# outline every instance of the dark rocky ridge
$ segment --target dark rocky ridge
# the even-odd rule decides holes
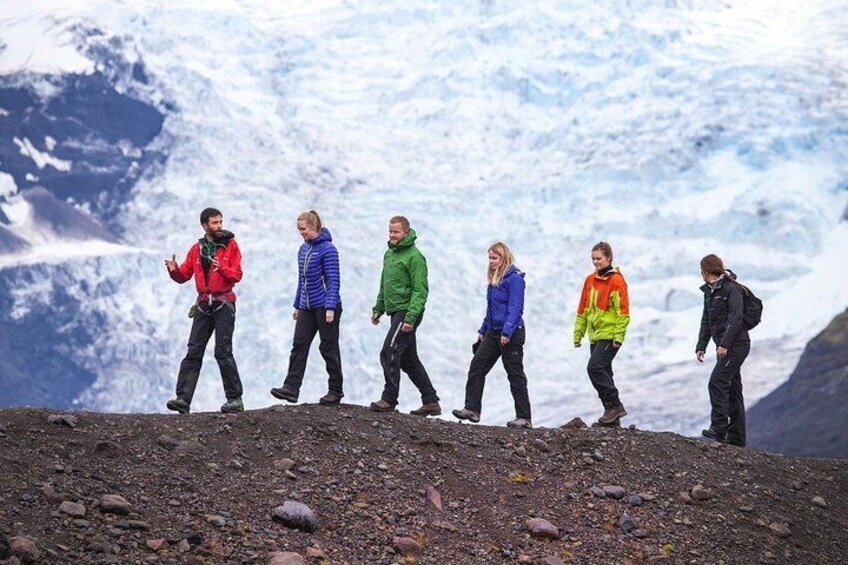
[[[848,310],[838,316],[817,336],[807,345],[795,370],[787,381],[752,407],[747,413],[748,439],[751,445],[776,452],[800,456],[848,458]]]
[[[289,563],[396,563],[475,564],[508,563],[844,563],[848,557],[848,461],[799,459],[685,438],[673,434],[599,428],[516,430],[500,427],[474,426],[397,414],[374,414],[359,406],[324,407],[302,404],[231,415],[116,415],[79,412],[60,418],[43,409],[4,409],[0,419],[0,553],[16,538],[28,537],[49,563],[268,563],[274,551],[293,551]],[[307,504],[317,515],[318,527],[312,534],[291,529],[273,520],[274,510],[286,500]]]

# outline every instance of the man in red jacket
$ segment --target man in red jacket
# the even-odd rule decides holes
[[[234,286],[242,277],[240,250],[231,232],[224,230],[222,212],[213,208],[206,208],[201,212],[200,222],[205,232],[204,237],[191,247],[184,262],[178,266],[175,255],[164,263],[170,276],[175,282],[182,284],[194,277],[198,295],[195,307],[190,312],[193,322],[188,343],[188,351],[180,366],[176,388],[176,398],[168,401],[167,409],[188,414],[200,373],[204,351],[213,331],[215,335],[215,347],[214,354],[219,366],[227,401],[221,408],[221,412],[240,412],[244,410],[242,398],[243,389],[238,370],[232,351],[232,340],[236,312]]]

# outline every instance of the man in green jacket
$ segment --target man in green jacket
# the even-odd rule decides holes
[[[384,371],[385,385],[381,399],[371,403],[370,410],[378,412],[394,411],[398,401],[401,369],[406,372],[421,394],[422,406],[410,413],[415,415],[428,416],[441,414],[439,399],[427,373],[417,355],[416,330],[422,319],[428,294],[427,267],[425,258],[415,245],[416,234],[405,217],[396,216],[390,219],[388,248],[384,256],[380,287],[376,304],[373,308],[371,320],[374,325],[379,324],[381,315],[385,313],[390,317],[390,327],[380,354],[381,363]]]

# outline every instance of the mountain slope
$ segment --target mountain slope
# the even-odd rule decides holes
[[[797,366],[787,381],[748,410],[747,417],[749,441],[752,446],[780,453],[799,456],[848,458],[848,349],[848,309],[838,316],[817,336],[806,347]]]
[[[848,534],[848,462],[796,459],[663,434],[624,429],[523,430],[454,424],[397,414],[375,414],[355,406],[327,407],[308,405],[225,416],[211,413],[182,416],[82,413],[55,415],[41,409],[0,410],[0,490],[6,498],[0,509],[0,552],[5,538],[28,537],[49,563],[113,562],[264,563],[277,550],[317,556],[308,562],[364,564],[621,563],[721,563],[762,562],[834,564],[846,562]],[[290,529],[272,520],[273,509],[287,501],[306,503],[317,515],[317,528],[312,534]],[[546,519],[560,530],[555,540],[528,535],[527,519]],[[103,495],[121,496],[117,506]],[[609,496],[592,494],[605,486]]]

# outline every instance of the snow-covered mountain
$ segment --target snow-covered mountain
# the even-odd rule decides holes
[[[341,253],[343,285],[342,349],[348,402],[375,400],[383,384],[377,355],[385,330],[369,324],[390,215],[402,212],[412,220],[430,267],[431,294],[419,350],[446,407],[461,407],[471,344],[483,313],[486,248],[500,238],[510,245],[527,277],[527,368],[536,424],[555,425],[575,416],[595,417],[601,408],[585,374],[586,350],[571,347],[571,328],[582,279],[590,272],[589,249],[599,239],[609,240],[630,285],[633,322],[616,364],[617,378],[632,424],[692,433],[706,422],[708,367],[695,364],[693,352],[700,312],[698,259],[716,251],[767,303],[744,376],[749,405],[788,378],[806,342],[848,303],[841,250],[848,241],[848,30],[848,5],[840,1],[497,2],[235,1],[188,2],[35,0],[0,10],[0,404],[47,404],[116,411],[161,410],[171,393],[188,334],[193,288],[173,285],[164,273],[162,258],[183,254],[200,234],[196,216],[208,204],[221,208],[245,255],[235,345],[249,408],[271,404],[267,390],[283,381],[293,327],[290,312],[295,287],[296,215],[307,207],[321,210]],[[502,369],[496,368],[484,398],[484,422],[501,423],[511,417],[512,403]],[[214,359],[208,355],[195,402],[196,409],[216,409],[223,397]],[[322,360],[314,350],[301,398],[317,400],[326,385]],[[401,409],[417,403],[411,382],[402,382]]]

